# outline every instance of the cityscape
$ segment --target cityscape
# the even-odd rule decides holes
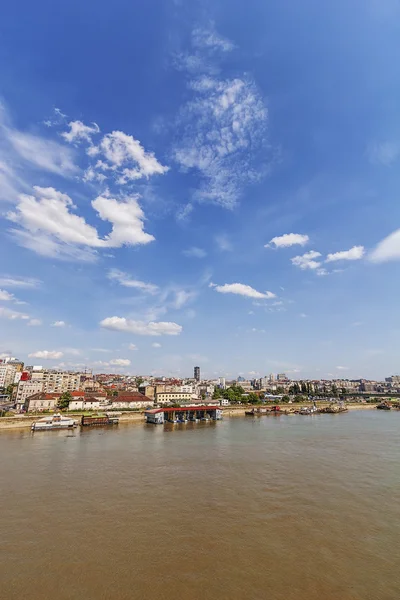
[[[180,379],[145,375],[125,375],[109,373],[95,374],[88,370],[80,371],[65,371],[27,365],[16,358],[8,357],[0,360],[0,408],[9,415],[34,412],[54,411],[61,407],[69,411],[128,410],[142,410],[151,406],[172,406],[219,405],[225,407],[237,404],[253,404],[264,401],[289,402],[299,402],[317,398],[346,399],[352,398],[365,402],[368,397],[393,396],[400,395],[400,375],[389,376],[383,381],[338,379],[324,380],[292,380],[284,373],[270,374],[262,378],[246,379],[241,376],[231,380],[221,377],[212,380],[202,379],[200,366],[194,366],[192,377]]]

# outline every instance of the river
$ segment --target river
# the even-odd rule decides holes
[[[164,426],[133,424],[110,428],[52,432],[0,431],[0,595],[2,599],[113,600],[229,600],[396,600],[400,599],[400,411],[363,410],[340,415],[261,417],[231,417],[219,422]]]

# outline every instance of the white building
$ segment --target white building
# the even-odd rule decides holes
[[[21,410],[24,405],[27,398],[35,394],[39,393],[43,391],[43,383],[38,381],[20,381],[17,388],[16,401],[17,409]]]
[[[6,388],[10,385],[13,384],[16,376],[17,370],[15,366],[6,364],[0,364],[0,388]]]
[[[218,381],[218,385],[220,389],[226,389],[226,381],[225,377],[219,377]]]
[[[192,393],[182,392],[161,392],[156,394],[156,403],[158,404],[165,405],[177,403],[190,402],[192,398]]]

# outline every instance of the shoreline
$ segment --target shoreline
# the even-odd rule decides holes
[[[33,416],[27,415],[17,415],[9,417],[4,417],[0,418],[0,431],[7,431],[17,429],[25,429],[30,428],[33,422],[46,415],[37,414]],[[140,422],[145,423],[144,416],[144,412],[126,412],[119,415],[119,424],[129,424],[133,422],[139,423]],[[223,417],[239,417],[244,416],[246,411],[251,410],[254,406],[233,406],[231,407],[222,407],[223,413]],[[345,406],[350,410],[367,410],[376,409],[377,404],[365,404],[351,403]],[[311,403],[298,403],[300,404],[279,405],[283,411],[289,406],[291,407],[295,406],[300,408],[303,406],[309,406]],[[80,420],[82,413],[66,413],[77,420]],[[320,406],[328,405],[331,403],[325,403]]]

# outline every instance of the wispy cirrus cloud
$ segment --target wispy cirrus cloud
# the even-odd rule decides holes
[[[238,202],[244,185],[259,178],[261,173],[265,173],[266,167],[265,158],[268,153],[268,146],[266,142],[266,128],[268,116],[268,109],[254,81],[249,77],[222,78],[217,75],[218,69],[209,66],[217,61],[219,54],[230,52],[234,46],[230,41],[220,37],[214,30],[197,29],[193,32],[191,52],[179,54],[178,67],[189,75],[188,86],[192,93],[192,98],[182,108],[177,120],[179,138],[172,151],[174,159],[180,166],[183,171],[192,172],[201,178],[200,185],[193,194],[193,201],[214,203],[226,208],[233,208]]]
[[[40,286],[42,282],[40,280],[30,277],[19,276],[13,275],[0,275],[0,285],[5,287],[12,288],[26,288],[31,289],[36,288]]]
[[[159,290],[158,286],[153,284],[144,282],[133,278],[128,274],[118,269],[111,269],[107,275],[110,280],[115,281],[124,287],[128,288],[135,289],[148,293],[155,295]]]
[[[185,256],[192,258],[203,258],[207,256],[207,252],[203,249],[198,247],[192,246],[193,247],[187,249],[182,252]]]

